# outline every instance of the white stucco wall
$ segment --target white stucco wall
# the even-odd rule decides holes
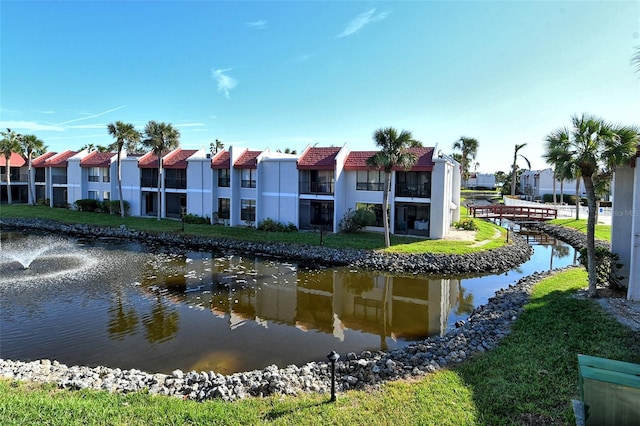
[[[214,171],[217,182],[217,170],[211,169],[211,159],[206,156],[203,151],[199,151],[198,153],[187,160],[187,213],[194,214],[199,216],[212,218],[213,213],[212,190]],[[217,202],[215,207],[217,208]]]
[[[260,159],[258,166],[256,212],[256,222],[258,223],[268,218],[285,224],[292,223],[297,226],[299,217],[298,182],[297,157],[285,158],[270,158],[266,157]]]

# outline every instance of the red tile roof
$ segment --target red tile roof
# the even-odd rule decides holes
[[[10,158],[10,166],[11,168],[16,167],[20,167],[26,164],[27,162],[25,158],[20,154],[18,153],[12,152]],[[0,154],[0,166],[6,166],[6,158],[4,155]]]
[[[415,171],[433,171],[433,160],[432,162],[433,151],[433,147],[421,147],[419,148],[410,148],[409,152],[413,153],[417,158],[417,162],[408,170]],[[345,170],[360,170],[375,169],[366,165],[367,159],[380,151],[352,151],[347,156],[344,166]],[[404,167],[394,167],[393,170],[398,171],[404,171]]]
[[[32,167],[45,167],[45,164],[48,159],[53,156],[58,154],[55,152],[48,152],[32,160]]]
[[[339,147],[321,147],[319,148],[313,147],[310,148],[302,154],[298,161],[298,169],[303,170],[335,170],[336,166],[335,159],[338,153],[342,149]]]
[[[66,167],[69,158],[77,154],[77,152],[67,150],[63,152],[50,157],[45,162],[45,167]]]
[[[82,159],[79,166],[88,168],[91,167],[109,167],[111,163],[112,158],[116,157],[116,153],[106,153],[94,151],[92,152]]]
[[[211,165],[212,169],[230,169],[230,151],[223,150],[214,155],[212,159]]]
[[[139,159],[138,163],[138,167],[141,168],[158,168],[158,159],[156,155],[152,152],[148,152]],[[163,153],[164,156],[167,153]]]
[[[345,161],[344,168],[346,170],[361,170],[374,169],[366,164],[368,158],[369,158],[379,151],[350,151]]]
[[[187,169],[187,159],[197,152],[197,150],[186,150],[180,149],[175,151],[165,158],[163,163],[163,167],[169,169]]]
[[[253,151],[247,150],[236,160],[234,164],[234,168],[241,169],[257,169],[257,158],[261,153],[261,151]]]

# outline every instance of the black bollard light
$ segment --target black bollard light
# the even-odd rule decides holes
[[[340,358],[340,355],[334,351],[331,351],[327,356],[327,357],[331,363],[331,397],[330,402],[334,402],[336,401],[335,390],[335,365],[336,361]]]

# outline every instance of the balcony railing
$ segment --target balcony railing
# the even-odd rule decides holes
[[[67,176],[65,175],[53,175],[52,178],[52,184],[67,184]]]
[[[147,178],[149,177],[142,177],[141,180],[141,187],[150,187],[157,188],[158,184],[158,180],[157,177]]]
[[[165,178],[165,186],[166,188],[179,189],[186,189],[187,187],[187,179],[185,178]]]
[[[396,185],[395,192],[396,197],[407,197],[430,198],[431,196],[431,188],[430,184],[414,185],[408,185],[404,183],[400,183]]]
[[[218,187],[230,187],[230,178],[228,177],[218,177]]]
[[[26,174],[12,174],[14,173],[10,174],[10,180],[12,183],[23,182],[28,182],[28,175]],[[6,173],[5,175],[4,173],[0,175],[0,182],[6,182]]]
[[[88,177],[88,181],[91,182],[100,182],[100,176],[95,176],[91,175],[89,176]]]
[[[242,180],[241,183],[241,187],[244,188],[256,188],[256,181],[254,180]]]
[[[384,182],[357,182],[356,189],[356,190],[369,191],[383,191],[384,189]]]
[[[299,186],[300,193],[305,194],[334,194],[334,182],[330,182],[300,181]]]

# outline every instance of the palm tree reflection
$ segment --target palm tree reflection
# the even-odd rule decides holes
[[[172,339],[178,330],[179,314],[174,310],[168,310],[163,303],[162,295],[158,294],[156,299],[156,303],[152,310],[150,315],[145,315],[143,318],[143,323],[146,329],[146,338],[151,343],[161,343]]]

